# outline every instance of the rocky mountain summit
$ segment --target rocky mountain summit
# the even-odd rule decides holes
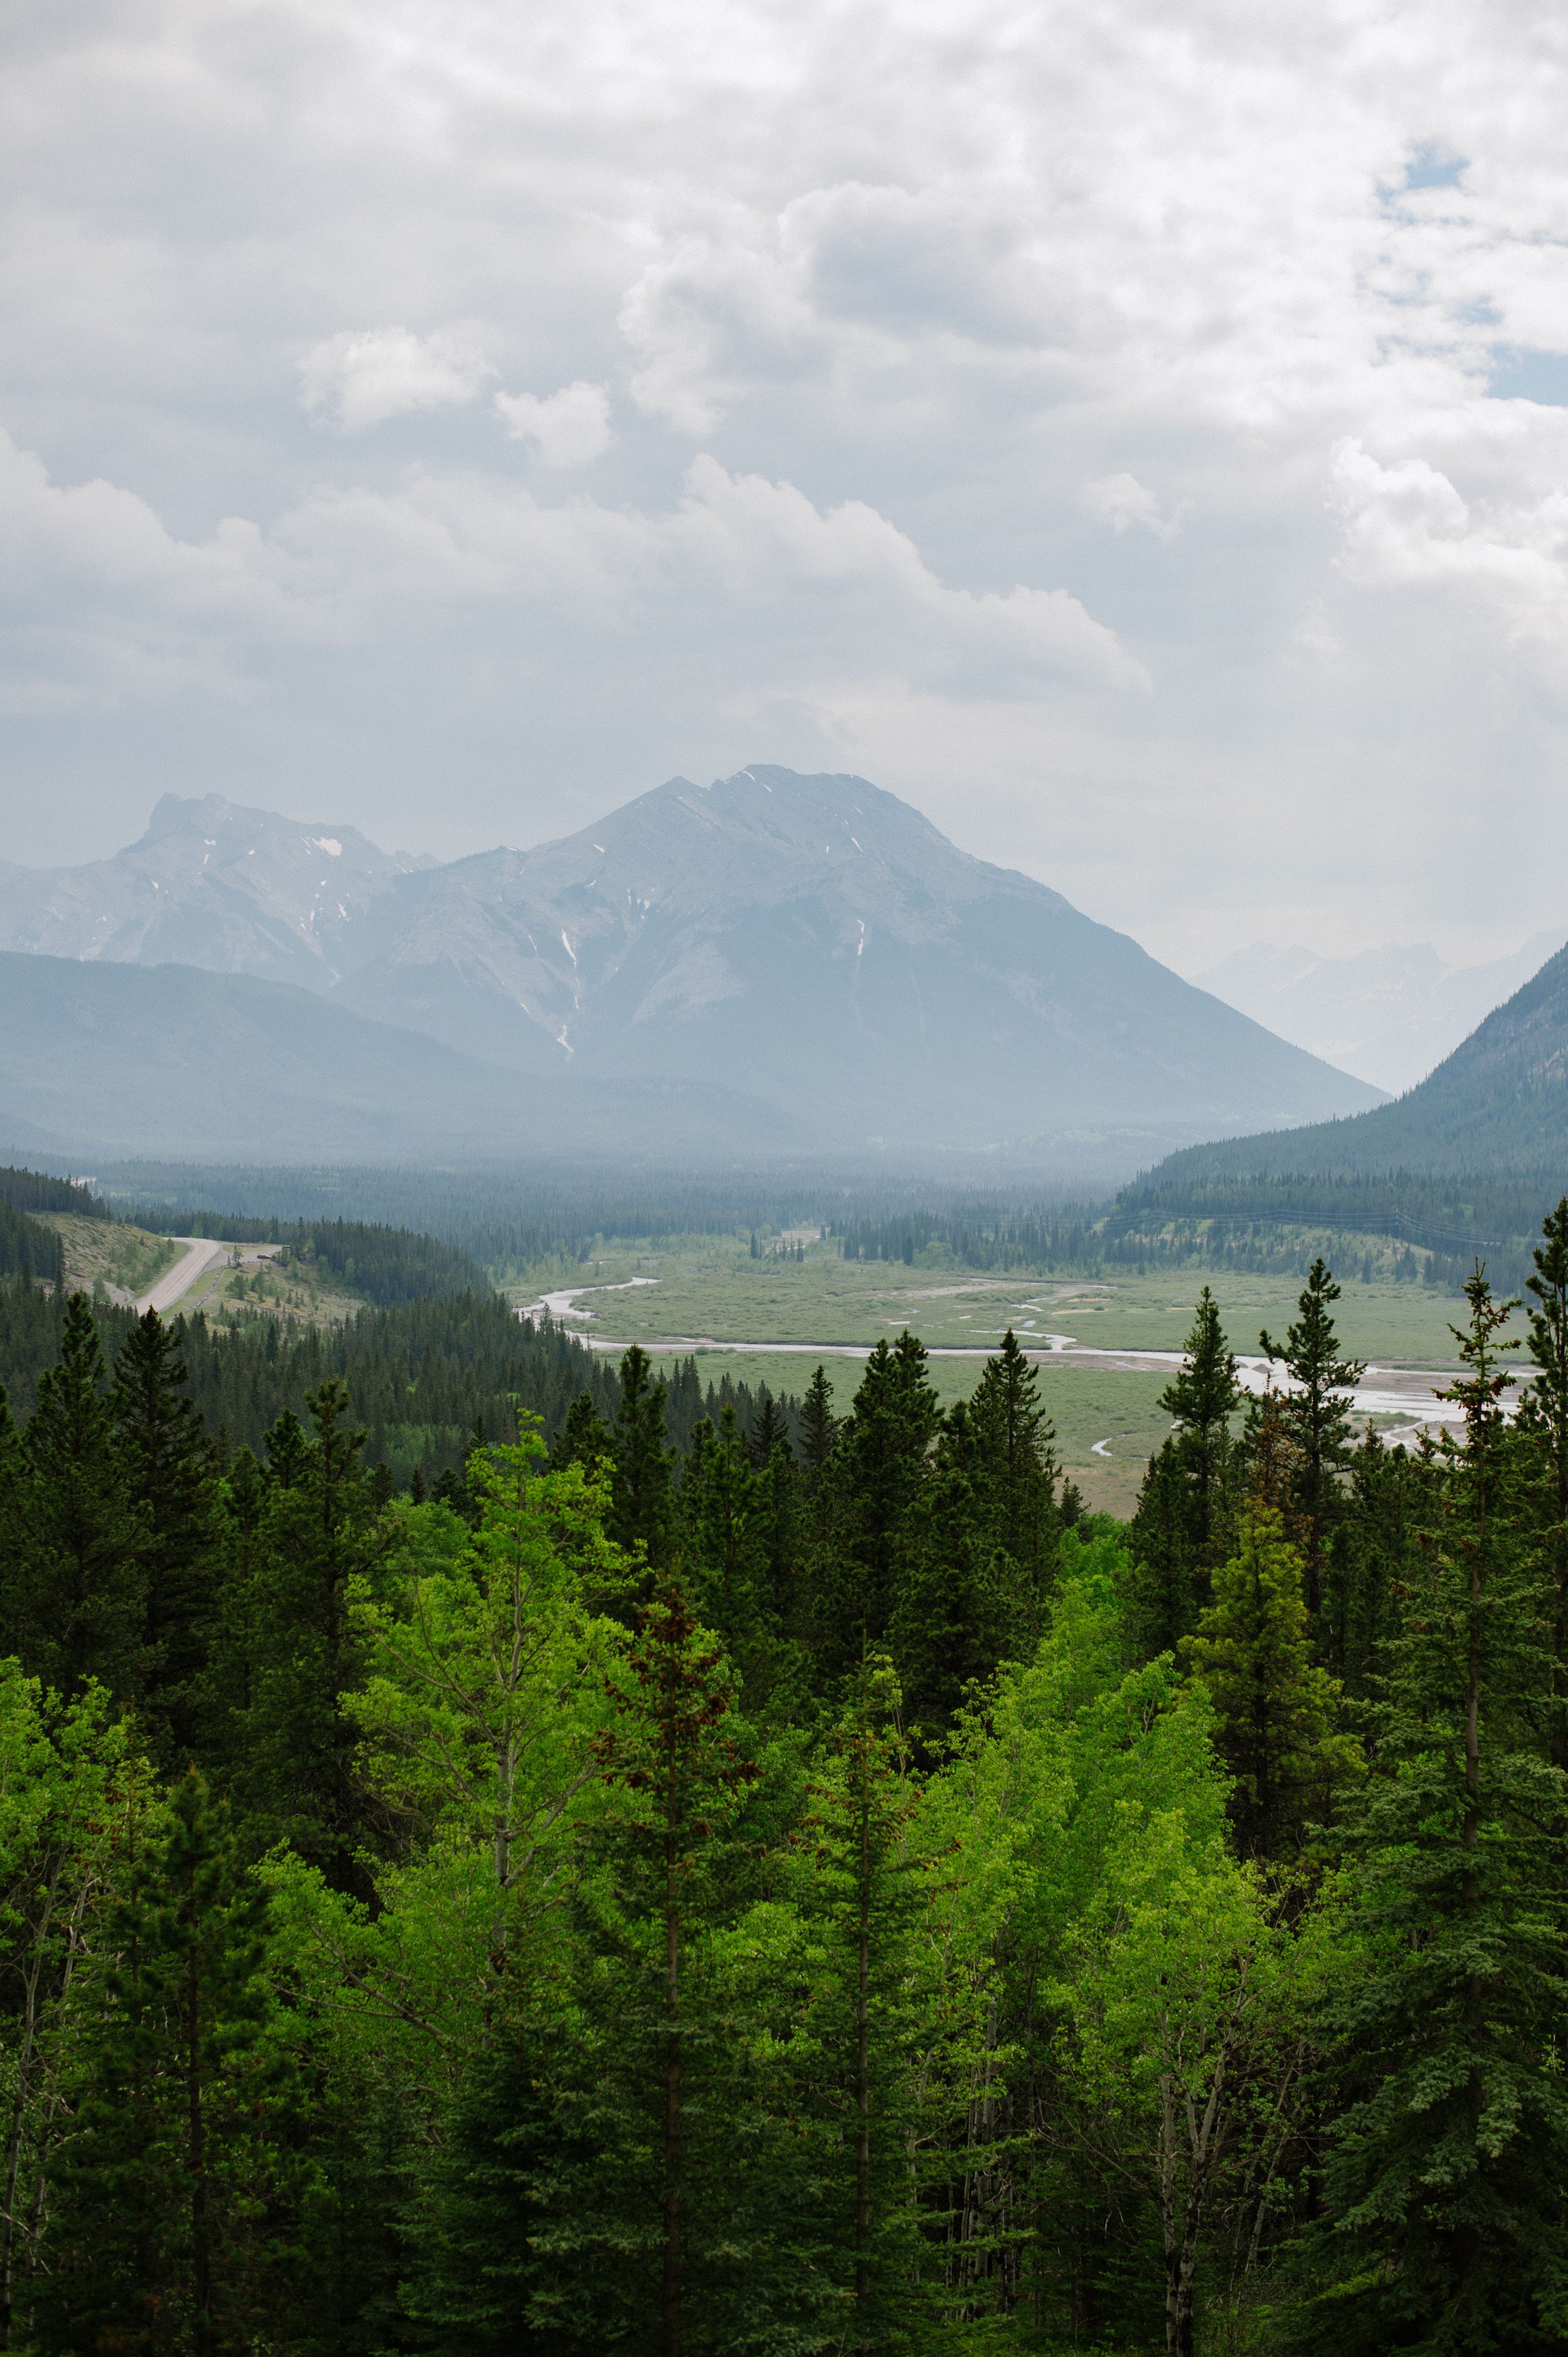
[[[782,1112],[804,1146],[1048,1149],[1053,1140],[1118,1137],[1123,1157],[1227,1133],[1337,1116],[1376,1103],[1380,1092],[1287,1043],[1158,963],[1129,938],[1088,918],[1044,884],[962,853],[911,806],[860,779],[755,765],[703,788],[677,777],[576,834],[528,851],[499,849],[438,866],[383,853],[347,826],[295,823],[220,801],[164,799],[138,845],[86,867],[0,877],[0,949],[266,976],[331,995],[340,1006],[532,1080],[722,1085]]]

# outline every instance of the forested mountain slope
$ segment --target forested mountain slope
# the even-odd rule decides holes
[[[90,882],[38,878],[47,927],[15,872],[0,895],[0,942],[87,958],[180,959],[225,971],[283,973],[334,994],[339,1005],[541,1081],[726,1083],[773,1104],[801,1143],[983,1147],[1120,1135],[1129,1157],[1206,1135],[1355,1112],[1378,1092],[1284,1042],[1176,974],[1036,881],[963,854],[909,806],[862,780],[757,766],[703,790],[676,778],[578,834],[529,852],[500,850],[417,871],[355,838],[207,802],[159,804],[156,852],[135,847],[137,924],[98,910]],[[166,920],[145,915],[150,895],[171,899]]]
[[[1227,1139],[1176,1153],[1150,1175],[1149,1185],[1297,1173],[1329,1177],[1396,1172],[1530,1171],[1568,1163],[1568,949],[1552,957],[1533,978],[1483,1022],[1428,1078],[1398,1100],[1351,1118],[1269,1134]]]

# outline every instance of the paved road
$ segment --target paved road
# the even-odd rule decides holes
[[[162,1316],[178,1302],[204,1275],[226,1257],[230,1247],[223,1243],[208,1239],[175,1238],[187,1248],[182,1257],[132,1305],[139,1316],[151,1308]]]

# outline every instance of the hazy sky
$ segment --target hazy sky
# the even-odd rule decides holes
[[[564,832],[677,770],[703,779],[754,760],[856,770],[914,801],[966,847],[1035,873],[1190,971],[1256,936],[1342,951],[1396,936],[1477,955],[1568,920],[1568,16],[1550,5],[1043,0],[9,0],[0,82],[0,533],[4,540],[2,856],[36,862],[88,857],[136,835],[157,792],[217,791],[444,855]]]

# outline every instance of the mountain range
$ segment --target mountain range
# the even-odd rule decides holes
[[[1537,934],[1507,957],[1460,966],[1443,960],[1432,944],[1382,944],[1344,958],[1327,958],[1301,946],[1281,948],[1260,942],[1235,951],[1195,977],[1197,984],[1307,1050],[1394,1093],[1410,1089],[1435,1069],[1491,1011],[1512,996],[1564,943],[1562,929]]]
[[[1568,1178],[1568,948],[1553,956],[1502,1006],[1496,1008],[1424,1081],[1400,1098],[1358,1115],[1289,1131],[1233,1137],[1176,1153],[1150,1175],[1150,1185],[1300,1175],[1328,1178],[1462,1173],[1562,1172],[1551,1181],[1554,1194]]]
[[[499,849],[443,865],[382,851],[352,828],[242,808],[216,796],[162,799],[142,840],[113,857],[66,869],[0,869],[0,981],[9,1017],[0,1051],[0,1129],[127,1148],[161,1118],[160,1150],[209,1150],[219,1138],[316,1135],[315,1153],[345,1157],[373,1134],[379,1153],[503,1153],[614,1142],[648,1151],[1007,1150],[1111,1172],[1190,1140],[1350,1114],[1377,1103],[1380,1092],[1282,1040],[1033,879],[962,853],[912,807],[862,780],[754,765],[704,789],[675,778],[581,832],[526,852]],[[216,1093],[202,1080],[209,1040],[238,1065]],[[345,1058],[358,1077],[343,1123],[333,1113]]]

